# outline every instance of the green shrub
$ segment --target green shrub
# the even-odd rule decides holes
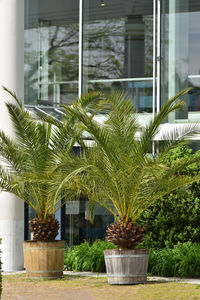
[[[163,249],[158,250],[154,249],[150,251],[149,264],[149,268],[148,270],[150,275],[164,276],[175,277],[185,277],[196,278],[200,276],[200,244],[193,244],[190,242],[187,243],[175,245],[173,249],[169,248]]]
[[[200,183],[196,183],[171,193],[166,197],[160,200],[147,210],[143,214],[140,219],[140,222],[144,227],[147,234],[144,246],[150,248],[157,248],[172,247],[179,242],[183,243],[188,241],[200,243],[200,220],[199,216],[200,206]],[[170,155],[165,157],[165,161],[169,166],[177,163],[181,160],[187,160],[192,155],[191,150],[187,145],[183,145],[174,149],[172,149]],[[196,163],[182,171],[183,174],[192,175],[200,171],[200,167]]]
[[[173,277],[185,277],[196,278],[200,277],[200,244],[188,242],[189,243],[180,244],[176,245],[172,248],[166,248],[157,250],[153,249],[150,250],[149,263],[148,271],[150,276],[151,275]],[[112,249],[116,247],[109,242],[105,241],[96,240],[92,245],[85,241],[81,245],[66,249],[65,260],[66,269],[73,271],[83,271],[102,272],[106,271],[103,251],[106,249]]]
[[[66,249],[65,260],[66,269],[68,270],[77,271],[85,271],[100,272],[104,272],[106,271],[103,251],[106,249],[111,249],[116,248],[114,245],[106,241],[103,241],[97,240],[90,246],[89,242],[86,241],[80,245],[69,248]]]

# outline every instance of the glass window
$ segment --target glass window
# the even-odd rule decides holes
[[[161,87],[162,95],[162,103],[183,89],[188,87],[192,87],[192,90],[186,95],[182,97],[186,104],[185,109],[171,114],[168,121],[171,122],[175,122],[194,121],[199,120],[200,104],[200,61],[199,57],[200,49],[200,2],[195,0],[169,0],[167,1],[163,0],[162,4],[162,66],[161,79],[162,83]]]
[[[71,103],[78,95],[78,58],[79,36],[79,0],[59,0],[55,1],[51,0],[25,0],[25,63],[25,104],[56,105],[62,103]]]
[[[114,0],[89,0],[84,2],[83,16],[83,93],[90,91],[99,90],[108,95],[117,89],[121,89],[128,90],[135,103],[137,111],[142,112],[152,112],[152,64],[153,30],[152,1]]]
[[[89,208],[88,201],[83,199],[79,201],[70,201],[66,203],[65,210],[66,208],[65,215],[65,220],[66,224],[65,229],[66,241],[68,246],[77,245],[81,243],[85,240],[93,241],[97,239],[105,239],[106,229],[108,225],[114,221],[114,217],[104,208],[97,204],[94,210],[94,219],[92,225],[89,219]]]
[[[82,46],[82,63],[81,67],[82,73],[82,93],[98,90],[102,91],[106,96],[118,89],[127,90],[133,99],[137,112],[152,112],[153,66],[153,0],[83,0],[83,24],[79,24],[79,0],[25,0],[25,104],[37,110],[37,105],[41,105],[43,110],[55,116],[61,115],[56,106],[63,103],[70,104],[78,95],[78,73],[80,69],[79,50]],[[88,215],[88,201],[83,200],[66,203],[65,215],[66,222],[65,231],[68,245],[78,244],[85,239],[93,240],[97,238],[104,238],[107,225],[114,221],[114,217],[109,212],[97,205],[94,214],[94,223],[90,223]],[[148,122],[150,117],[145,114],[140,114],[143,123]],[[83,44],[79,45],[79,32],[83,28]]]

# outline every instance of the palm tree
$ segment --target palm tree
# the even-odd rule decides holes
[[[107,232],[107,240],[117,245],[119,249],[128,249],[140,243],[143,239],[143,228],[141,228],[135,223],[139,216],[149,207],[159,199],[178,188],[196,181],[200,179],[200,174],[192,177],[181,174],[180,170],[193,163],[200,160],[200,154],[197,153],[189,159],[169,168],[163,161],[163,157],[174,147],[193,134],[199,132],[199,128],[198,124],[187,124],[179,131],[175,128],[170,132],[162,136],[162,147],[153,156],[151,149],[152,143],[158,134],[160,126],[170,113],[177,109],[181,109],[185,103],[177,99],[190,89],[186,89],[178,94],[164,105],[161,110],[146,128],[141,128],[137,120],[138,116],[135,111],[132,101],[126,93],[122,92],[117,92],[101,103],[108,108],[107,120],[103,125],[94,120],[94,115],[88,114],[80,104],[75,107],[65,107],[66,111],[70,113],[72,117],[76,117],[81,123],[81,129],[88,133],[94,142],[92,147],[85,147],[81,153],[79,158],[71,162],[76,170],[76,174],[73,179],[75,188],[88,196],[91,205],[98,203],[103,206],[114,215],[116,222],[109,226]],[[65,183],[69,181],[69,176],[66,176],[68,165],[68,159],[63,157],[63,160],[57,168],[60,172],[60,176],[58,180],[60,187],[64,187]],[[167,136],[168,141],[164,141]]]
[[[14,194],[23,200],[36,212],[37,216],[30,224],[35,239],[39,241],[53,241],[57,235],[59,227],[59,223],[55,218],[55,213],[67,200],[71,199],[75,193],[74,189],[70,187],[70,180],[68,188],[65,187],[65,192],[69,197],[62,198],[62,189],[51,191],[54,184],[56,173],[56,168],[63,156],[73,159],[73,148],[77,140],[81,146],[82,142],[80,139],[81,131],[76,129],[76,120],[66,112],[62,121],[60,121],[50,116],[45,118],[50,122],[45,121],[44,115],[43,120],[39,120],[30,112],[26,110],[13,92],[4,87],[5,90],[15,99],[15,103],[6,103],[7,108],[12,122],[16,138],[12,139],[0,130],[0,153],[1,157],[0,176],[0,189]],[[76,101],[87,110],[87,107],[90,107],[93,100],[98,98],[101,94],[98,93],[82,98]],[[69,166],[68,172],[71,173],[73,169]]]

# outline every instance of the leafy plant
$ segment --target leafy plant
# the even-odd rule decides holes
[[[134,244],[138,234],[134,229],[131,236],[123,233],[120,228],[128,228],[129,224],[135,223],[142,213],[160,198],[181,187],[196,181],[200,178],[199,174],[193,176],[182,174],[180,171],[200,159],[200,153],[196,153],[186,160],[180,161],[176,165],[168,167],[163,158],[176,146],[189,136],[199,130],[197,124],[188,124],[179,130],[176,128],[166,134],[161,134],[162,141],[162,148],[153,156],[150,154],[152,142],[158,134],[159,130],[161,124],[172,111],[182,108],[184,104],[181,100],[177,100],[180,96],[188,91],[188,89],[178,94],[166,103],[149,125],[143,128],[138,124],[137,117],[132,101],[126,93],[122,92],[118,92],[112,95],[102,103],[108,108],[108,115],[107,120],[103,125],[97,122],[94,117],[95,113],[89,115],[80,105],[64,108],[70,113],[72,117],[76,117],[82,124],[81,129],[87,132],[94,142],[93,147],[87,148],[85,147],[80,156],[81,157],[72,163],[77,166],[76,176],[74,178],[74,184],[78,190],[87,195],[91,204],[91,211],[96,202],[103,206],[114,215],[118,223],[113,231],[113,239],[120,249],[127,248],[131,248]],[[66,178],[65,173],[65,158],[62,163],[58,168],[61,174],[60,182],[64,187]]]
[[[153,249],[150,251],[149,264],[149,273],[152,275],[164,276],[179,277],[191,277],[196,278],[200,276],[200,244],[188,242],[189,243],[185,243],[176,245],[171,249],[171,248],[158,249],[160,250]]]
[[[64,200],[62,196],[62,189],[58,187],[52,189],[57,174],[56,169],[57,165],[63,156],[69,158],[74,156],[73,149],[75,142],[79,141],[81,146],[82,142],[79,138],[81,131],[75,130],[76,126],[76,122],[75,118],[66,113],[63,118],[62,122],[53,118],[45,118],[49,121],[38,119],[25,109],[14,93],[4,88],[14,99],[16,103],[6,103],[7,108],[14,128],[15,138],[11,138],[2,131],[0,131],[0,150],[1,160],[4,164],[0,166],[0,189],[14,194],[27,203],[36,212],[37,216],[30,224],[36,240],[41,241],[47,241],[54,240],[57,234],[59,226],[58,222],[55,218],[55,212],[69,199],[76,193],[70,183],[70,179],[65,182],[65,192],[68,196]],[[93,95],[88,95],[86,100],[83,96],[78,103],[87,109],[94,97],[99,98],[97,93]],[[69,165],[67,171],[70,174],[74,169]],[[69,184],[67,188],[67,181]]]
[[[151,207],[147,210],[144,213],[140,218],[140,224],[145,227],[146,235],[146,239],[144,246],[152,248],[153,247],[157,248],[172,247],[179,242],[183,243],[188,241],[200,243],[200,221],[199,217],[200,203],[200,186],[199,181],[183,188],[181,188],[171,193],[158,201]],[[193,154],[187,144],[185,144],[171,150],[169,154],[165,158],[165,162],[169,167],[172,165],[174,166],[181,161],[189,159]],[[198,174],[200,167],[199,163],[197,162],[181,170],[181,174],[187,174],[191,176]]]
[[[185,243],[176,245],[172,248],[156,249],[150,249],[149,264],[148,271],[149,275],[163,276],[172,277],[183,277],[198,278],[200,275],[200,244],[188,242],[189,243]],[[65,265],[67,270],[78,271],[105,272],[104,250],[109,249],[113,249],[116,247],[111,243],[104,241],[97,240],[91,245],[86,241],[80,245],[69,248],[66,249],[65,258]]]
[[[103,241],[97,240],[91,245],[86,241],[80,245],[69,248],[66,249],[65,260],[64,260],[66,267],[67,270],[78,271],[105,272],[106,268],[105,267],[104,255],[103,251],[106,249],[112,249],[116,247],[115,246],[107,241]]]

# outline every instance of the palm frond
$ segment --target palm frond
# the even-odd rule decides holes
[[[107,121],[103,124],[99,123],[80,106],[66,108],[69,113],[82,123],[82,127],[90,136],[95,142],[93,147],[84,150],[84,154],[80,158],[80,163],[85,166],[82,176],[78,176],[74,182],[72,178],[70,178],[76,187],[86,194],[91,201],[95,201],[105,207],[117,217],[135,220],[143,211],[163,195],[179,187],[190,183],[200,179],[200,174],[192,178],[181,174],[181,169],[185,168],[190,165],[195,161],[199,161],[199,154],[192,156],[190,160],[180,162],[174,166],[169,167],[164,163],[163,158],[176,146],[184,141],[193,134],[199,133],[197,124],[190,124],[180,129],[182,130],[173,129],[173,131],[162,136],[168,139],[167,144],[163,143],[164,146],[156,156],[149,155],[148,151],[151,149],[152,140],[159,131],[162,123],[171,112],[175,110],[183,107],[184,103],[177,98],[190,90],[186,89],[178,94],[167,102],[152,122],[142,132],[140,126],[137,121],[137,115],[134,109],[132,101],[126,93],[119,91],[109,97],[105,102],[109,108]],[[135,139],[137,131],[141,131],[141,139]],[[61,168],[61,175],[63,177],[64,163]]]
[[[17,93],[15,93],[9,89],[4,86],[2,86],[3,90],[10,94],[11,95],[13,99],[15,99],[16,102],[19,106],[20,107],[22,108],[23,107],[22,103],[23,102],[19,100],[16,94]]]
[[[19,197],[32,207],[39,216],[46,217],[55,212],[57,203],[61,200],[59,191],[53,192],[51,188],[54,183],[54,170],[56,175],[56,167],[63,156],[71,157],[68,154],[72,152],[73,146],[80,135],[81,134],[72,123],[68,124],[66,118],[64,123],[51,118],[37,119],[23,107],[15,94],[7,89],[3,88],[16,100],[16,103],[6,103],[7,108],[12,122],[15,133],[15,138],[11,139],[2,130],[0,133],[0,153],[1,157],[0,180],[0,187],[1,189],[12,193]],[[72,172],[72,167],[66,170]],[[71,190],[70,184],[67,191]],[[58,196],[55,199],[55,193]]]
[[[191,88],[187,88],[176,95],[165,103],[158,114],[156,116],[150,123],[149,127],[148,125],[144,132],[141,139],[141,148],[143,149],[143,153],[147,152],[148,150],[149,145],[158,131],[160,126],[165,120],[170,113],[178,109],[182,109],[185,105],[184,101],[179,100],[179,97],[183,95],[188,92]]]
[[[165,128],[158,131],[153,138],[154,140],[159,141],[167,141],[186,140],[190,139],[196,135],[200,133],[200,124],[196,123],[189,123],[185,124],[165,124]]]

